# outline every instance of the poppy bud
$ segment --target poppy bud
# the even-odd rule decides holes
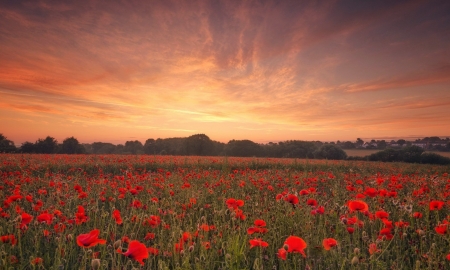
[[[68,234],[66,237],[68,241],[72,241],[73,239],[73,235],[72,234]]]
[[[191,247],[190,245],[188,249],[190,253],[191,252],[194,250],[194,246],[192,244]]]
[[[117,248],[121,247],[122,242],[119,238],[119,240],[115,241],[113,245],[114,249],[119,249]]]
[[[359,262],[359,260],[358,256],[354,256],[351,261],[351,263],[352,265],[360,263]]]
[[[355,248],[354,250],[354,254],[358,255],[360,253],[360,249],[359,248]]]
[[[99,269],[101,264],[100,263],[100,259],[93,259],[91,262],[91,266],[93,270],[97,270]]]

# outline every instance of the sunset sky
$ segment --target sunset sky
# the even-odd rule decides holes
[[[195,1],[0,1],[0,133],[17,144],[51,136],[61,142],[72,135],[82,143],[101,142],[123,143],[129,140],[140,140],[143,144],[147,138],[185,137],[203,132],[213,140],[227,142],[232,139],[248,139],[262,143],[289,140],[317,140],[326,141],[366,139],[417,138],[428,136],[450,137],[450,1],[287,1],[277,0]]]

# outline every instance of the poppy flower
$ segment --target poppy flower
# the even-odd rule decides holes
[[[447,230],[447,226],[448,228],[447,224],[441,224],[435,227],[435,231],[439,234],[443,235],[446,234]]]
[[[113,217],[118,225],[122,224],[123,221],[122,220],[121,215],[119,210],[115,209],[113,212]]]
[[[288,246],[287,252],[291,253],[292,252],[296,252],[302,254],[305,258],[306,256],[304,250],[307,246],[306,242],[301,238],[296,236],[290,236],[285,240],[284,244]]]
[[[148,258],[149,256],[149,252],[146,246],[142,243],[136,240],[134,240],[129,243],[128,250],[123,255],[127,256],[129,258],[134,260],[138,262],[142,265],[144,265],[144,264],[143,260]]]
[[[331,238],[328,238],[323,240],[323,245],[325,250],[329,250],[333,247],[337,245],[338,243],[335,239]]]
[[[359,200],[354,200],[356,201],[349,201],[347,204],[350,210],[352,211],[356,211],[365,212],[369,210],[368,204],[363,201]]]
[[[365,189],[364,194],[370,197],[375,197],[379,194],[378,193],[377,189],[373,188],[366,188],[366,191]]]
[[[289,194],[284,200],[292,204],[293,206],[299,203],[299,200],[297,196],[293,194]]]
[[[32,266],[33,265],[38,265],[43,263],[43,259],[39,257],[36,258],[31,261]]]
[[[277,254],[278,258],[285,260],[286,260],[287,254],[287,253],[286,249],[282,248],[280,248],[279,250],[278,248],[278,252]]]
[[[423,216],[424,215],[420,212],[414,212],[413,215],[414,218],[419,219],[417,218],[422,218]]]
[[[228,208],[235,209],[239,208],[237,207],[242,207],[244,205],[244,201],[242,200],[237,200],[233,198],[230,198],[226,200],[226,205],[227,203]]]
[[[101,230],[95,229],[93,230],[87,234],[81,234],[76,238],[77,244],[81,247],[85,248],[89,248],[94,246],[98,244],[105,244],[106,242],[106,240],[102,239],[98,239],[98,238],[100,231]]]
[[[269,245],[269,244],[261,239],[251,239],[250,241],[249,239],[250,247],[251,248],[260,246],[261,247],[268,247]]]
[[[266,222],[264,220],[258,219],[254,221],[254,225],[258,227],[264,227],[266,226]]]
[[[373,243],[369,244],[369,254],[371,255],[375,253],[382,251],[378,249],[377,250],[377,246],[376,243]]]
[[[388,213],[384,211],[376,211],[375,213],[375,217],[381,219],[387,219],[389,217],[389,213]]]
[[[48,213],[43,213],[38,216],[37,217],[38,222],[45,222],[50,225],[51,224],[53,219],[53,215],[52,215]]]
[[[445,203],[442,201],[440,201],[434,200],[430,202],[429,207],[430,211],[437,210],[441,210]]]

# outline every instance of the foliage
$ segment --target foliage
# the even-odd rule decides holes
[[[340,160],[343,160],[347,158],[347,155],[344,150],[343,150],[339,147],[335,145],[329,144],[324,144],[326,145],[322,145],[319,149],[314,152],[314,157],[318,159]]]
[[[64,154],[82,154],[85,152],[85,148],[80,144],[76,138],[72,137],[68,138],[66,138],[63,142],[60,148],[60,152]]]
[[[4,135],[0,133],[0,153],[12,153],[16,151],[17,150],[15,145],[13,141],[7,139]]]

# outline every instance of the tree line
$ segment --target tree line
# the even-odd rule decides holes
[[[0,133],[0,152],[13,153],[41,153],[50,154],[54,153],[69,154],[137,154],[160,155],[228,156],[245,157],[310,158],[308,159],[321,158],[340,160],[348,158],[346,154],[340,147],[333,144],[325,143],[318,141],[306,141],[292,140],[275,143],[259,144],[249,140],[232,140],[227,143],[224,143],[212,140],[205,134],[197,134],[187,137],[172,138],[160,139],[147,139],[143,145],[139,140],[131,141],[127,141],[123,144],[116,145],[111,143],[101,142],[96,142],[89,144],[80,144],[78,140],[73,137],[67,138],[60,144],[55,138],[48,136],[43,139],[38,139],[35,143],[29,142],[23,143],[20,147],[16,147],[13,142],[9,140]]]

